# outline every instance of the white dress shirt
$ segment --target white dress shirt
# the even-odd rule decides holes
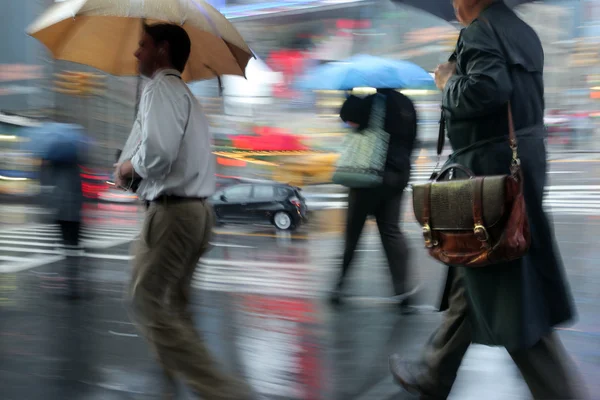
[[[182,79],[179,71],[168,69],[157,72],[146,86],[141,97],[138,115],[127,145],[132,146],[132,140],[137,142],[131,161],[134,169],[143,179],[137,191],[138,196],[143,200],[151,201],[162,195],[172,195],[184,197],[209,197],[215,192],[216,180],[215,175],[216,169],[208,123],[201,106]]]

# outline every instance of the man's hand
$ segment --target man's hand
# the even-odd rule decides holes
[[[121,176],[125,179],[129,179],[129,180],[133,179],[136,175],[132,164],[130,160],[127,160],[122,163],[119,168],[120,176]]]
[[[125,190],[129,190],[134,177],[136,176],[136,174],[132,164],[129,159],[121,164],[114,164],[115,170],[115,185]]]
[[[127,189],[125,185],[125,181],[120,172],[121,164],[113,164],[113,168],[114,166],[115,168],[114,172],[115,186],[120,189],[127,190]]]
[[[438,66],[434,72],[435,74],[435,81],[436,85],[439,89],[443,91],[449,78],[453,76],[456,72],[456,62],[448,62],[443,64],[438,65]]]

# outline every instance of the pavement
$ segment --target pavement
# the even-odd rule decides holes
[[[392,294],[385,259],[375,225],[370,221],[365,228],[351,276],[348,305],[340,309],[331,309],[325,300],[339,265],[345,210],[327,209],[316,211],[310,223],[294,233],[279,233],[270,227],[227,226],[216,229],[211,250],[200,262],[194,284],[193,308],[198,328],[223,370],[243,375],[261,399],[286,400],[394,400],[413,399],[394,384],[387,368],[387,355],[398,351],[409,358],[417,357],[423,344],[439,323],[441,315],[433,311],[440,293],[444,268],[427,257],[407,198],[404,207],[403,227],[411,247],[411,281],[422,285],[417,299],[421,313],[410,316],[399,315],[390,298]],[[138,231],[143,211],[133,205],[91,204],[86,212],[83,262],[90,298],[72,303],[58,296],[64,259],[56,247],[60,232],[32,207],[18,205],[2,206],[0,228],[0,383],[2,400],[107,399],[159,399],[164,382],[150,350],[130,320],[124,292],[129,275],[129,248]],[[597,194],[600,165],[593,158],[567,157],[551,164],[549,187],[568,187],[549,204],[557,237],[580,316],[574,324],[558,332],[582,374],[591,399],[600,399],[600,312],[600,253],[596,244],[600,229]],[[518,372],[505,350],[472,345],[463,363],[450,399],[471,400],[506,400],[531,398]],[[182,386],[181,399],[193,398]]]

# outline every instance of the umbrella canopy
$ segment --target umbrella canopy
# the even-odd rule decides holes
[[[367,55],[358,55],[342,62],[331,62],[314,68],[308,71],[298,84],[300,89],[309,90],[348,90],[358,87],[388,88],[397,89],[422,89],[434,86],[434,80],[430,74],[422,68],[415,64],[407,61],[393,60]]]
[[[29,139],[28,148],[27,150],[31,152],[37,157],[51,161],[73,163],[80,162],[87,152],[92,141],[85,134],[84,128],[79,125],[63,123],[53,123],[45,123],[38,127],[30,128],[24,133]]]
[[[451,0],[392,0],[393,2],[405,4],[415,8],[417,8],[434,15],[447,21],[454,21],[456,18]],[[534,1],[535,0],[504,0],[507,5],[511,7],[514,7],[518,5]]]
[[[91,66],[113,75],[124,76],[138,76],[137,62],[133,54],[137,50],[143,23],[166,22],[181,25],[189,34],[192,44],[190,58],[182,77],[187,81],[203,80],[226,74],[243,76],[247,63],[254,55],[239,33],[227,19],[204,0],[66,0],[51,7],[28,28],[28,34],[40,41],[50,50],[55,58]]]

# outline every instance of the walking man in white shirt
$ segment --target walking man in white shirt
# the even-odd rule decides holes
[[[213,212],[206,199],[215,192],[215,161],[211,151],[211,141],[206,118],[198,102],[180,77],[189,57],[191,45],[188,35],[179,25],[158,24],[146,27],[135,56],[138,60],[140,73],[151,79],[144,90],[131,137],[138,137],[138,145],[131,158],[120,163],[116,169],[116,184],[127,189],[134,179],[142,178],[136,194],[149,205],[143,227],[134,250],[133,275],[130,287],[136,320],[156,351],[158,358],[169,381],[174,384],[176,377],[181,377],[204,399],[246,399],[249,395],[236,380],[220,372],[195,329],[188,305],[194,271],[200,258],[207,249],[214,221]]]

